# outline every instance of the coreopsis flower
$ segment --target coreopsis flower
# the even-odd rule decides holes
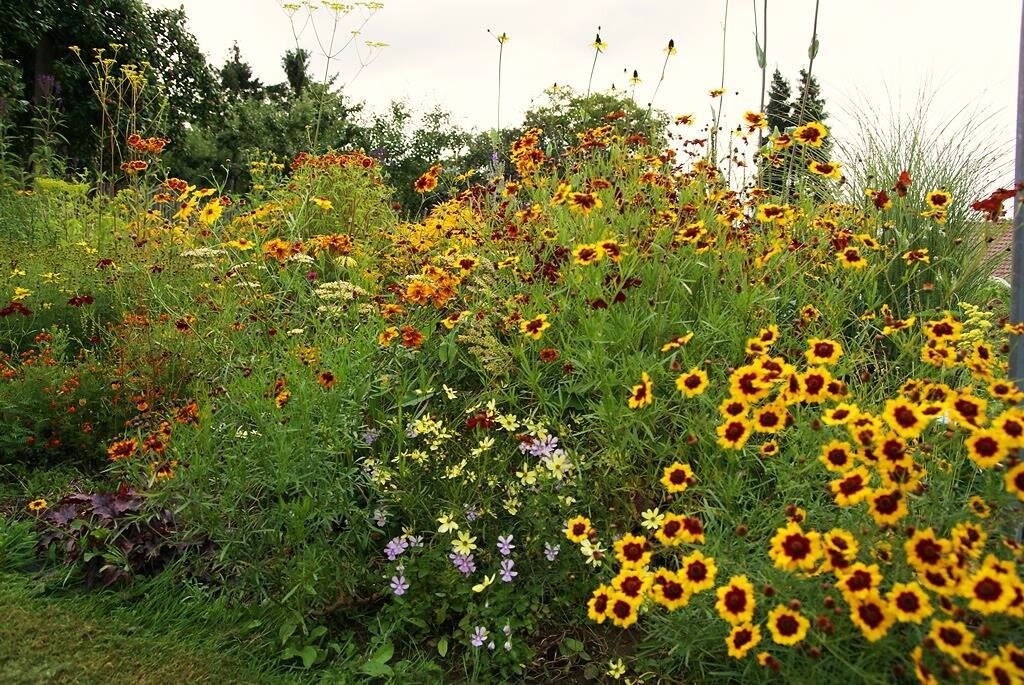
[[[713,588],[717,572],[717,566],[714,559],[706,556],[698,550],[680,559],[680,568],[678,572],[679,577],[692,595]]]
[[[906,516],[908,512],[906,495],[900,489],[876,489],[869,493],[865,500],[868,505],[868,512],[879,526],[893,525]]]
[[[610,587],[606,585],[601,585],[594,590],[591,597],[587,603],[587,613],[589,618],[599,624],[603,623],[608,616],[611,601],[614,595],[614,590]]]
[[[907,562],[921,574],[927,571],[940,569],[944,566],[947,556],[951,550],[951,543],[947,540],[937,537],[933,529],[931,527],[924,529],[916,529],[909,539],[905,541],[904,546]]]
[[[734,625],[741,625],[752,620],[756,602],[753,587],[745,575],[732,576],[726,584],[718,588],[716,593],[717,599],[715,607],[718,614],[722,619]]]
[[[897,621],[919,624],[933,613],[932,607],[928,596],[918,583],[914,582],[894,584],[887,596],[890,607]]]
[[[837,162],[831,162],[811,161],[808,165],[808,169],[812,174],[821,176],[835,180],[840,180],[842,176],[841,169],[841,163]]]
[[[726,641],[728,655],[736,659],[741,659],[745,657],[749,651],[756,647],[761,642],[761,632],[759,627],[747,621],[745,621],[733,626],[725,641]]]
[[[688,535],[685,527],[688,521],[687,517],[677,514],[668,511],[664,516],[661,525],[655,534],[657,539],[666,547],[675,547],[688,540]]]
[[[800,643],[806,636],[811,622],[799,612],[780,604],[775,607],[769,613],[767,621],[768,628],[774,642],[781,645],[790,646]]]
[[[48,501],[42,498],[38,498],[29,502],[27,507],[30,512],[37,513],[44,510],[48,507]]]
[[[384,329],[378,336],[378,344],[384,347],[389,347],[394,340],[398,338],[399,332],[396,327],[391,326]]]
[[[652,553],[652,547],[645,537],[633,535],[628,533],[614,543],[613,547],[615,556],[623,568],[644,568],[649,564]]]
[[[841,403],[823,411],[821,417],[822,421],[827,425],[834,426],[844,425],[857,418],[859,411],[858,407],[854,404],[848,403]]]
[[[130,438],[114,442],[107,450],[108,458],[112,461],[116,461],[128,459],[135,454],[138,448],[138,441],[134,438]]]
[[[828,130],[824,125],[819,122],[810,122],[794,129],[793,133],[793,137],[795,141],[801,144],[816,148],[820,148],[828,134]]]
[[[1007,470],[1004,476],[1005,487],[1007,492],[1015,494],[1020,501],[1024,502],[1024,461],[1019,463]]]
[[[950,656],[956,658],[973,645],[974,636],[963,623],[953,620],[932,619],[928,635],[939,649]]]
[[[964,443],[969,457],[974,463],[983,468],[993,468],[1010,455],[1010,447],[1006,442],[1003,434],[990,428],[974,430]]]
[[[671,350],[679,348],[689,343],[693,336],[692,332],[683,335],[677,336],[663,345],[661,348],[661,352],[667,352]]]
[[[604,255],[604,251],[600,244],[580,244],[573,250],[573,258],[575,263],[581,265],[590,265],[601,261]]]
[[[1016,598],[1015,580],[990,568],[984,567],[964,582],[961,587],[962,594],[969,599],[969,609],[987,615],[1004,612]]]
[[[913,249],[903,253],[902,258],[907,264],[912,264],[916,262],[930,263],[929,248],[920,248],[918,249]]]
[[[539,340],[545,330],[551,326],[549,321],[547,315],[542,313],[531,319],[520,322],[520,329],[521,333],[534,340]]]
[[[835,364],[843,354],[843,348],[837,341],[826,339],[812,338],[808,340],[808,348],[805,354],[809,364],[813,365],[826,364]]]
[[[660,481],[669,493],[680,493],[686,490],[689,485],[694,482],[694,475],[691,467],[687,464],[683,464],[677,461],[669,466],[665,467]]]
[[[622,595],[618,593],[613,593],[607,613],[611,619],[613,624],[621,628],[627,628],[636,623],[638,616],[638,606]]]
[[[674,122],[677,125],[691,125],[695,122],[695,118],[693,114],[683,114],[675,117]]]
[[[611,580],[611,586],[617,594],[638,605],[642,602],[652,582],[651,574],[641,568],[624,568]]]
[[[770,543],[769,556],[773,561],[775,566],[784,570],[801,570],[808,571],[812,570],[822,554],[820,534],[814,531],[804,532],[800,526],[794,522],[790,522],[784,527],[778,528]]]
[[[629,396],[627,400],[627,404],[630,409],[636,409],[651,405],[653,402],[653,384],[648,373],[645,370],[641,375],[641,382],[631,388]]]
[[[677,573],[667,569],[661,568],[652,574],[652,583],[649,589],[650,597],[658,604],[667,608],[670,612],[687,605],[690,599],[691,594],[688,589],[681,581]]]
[[[857,270],[865,269],[868,265],[868,261],[863,257],[859,249],[855,247],[848,247],[837,253],[837,261],[843,268]]]
[[[840,569],[836,569],[836,587],[849,604],[854,598],[866,596],[879,590],[882,580],[882,575],[877,564],[868,565],[861,562],[857,562]]]
[[[788,411],[782,403],[775,401],[759,408],[754,411],[750,421],[753,429],[758,432],[772,434],[780,432],[786,426],[789,415]]]
[[[850,471],[856,465],[857,453],[853,446],[847,442],[834,440],[823,445],[819,455],[819,460],[828,470],[844,474]]]
[[[747,132],[752,133],[757,130],[762,129],[766,129],[768,126],[767,118],[763,112],[746,111],[743,116],[744,123],[747,127]]]
[[[587,192],[574,192],[569,194],[568,201],[569,205],[572,210],[587,216],[595,209],[600,209],[603,205],[602,201],[596,194]]]
[[[744,447],[752,432],[752,427],[750,422],[743,418],[734,418],[716,427],[716,433],[718,437],[717,442],[720,446],[726,449],[740,450]]]
[[[608,48],[607,43],[602,40],[599,32],[596,36],[594,41],[592,45],[599,54]]]
[[[925,201],[928,206],[935,210],[947,210],[952,198],[950,192],[940,189],[936,189],[928,192],[925,197]]]
[[[883,413],[883,418],[896,434],[903,438],[910,439],[915,439],[919,437],[928,423],[928,419],[924,414],[915,404],[903,399],[892,399],[886,401]]]
[[[866,639],[870,642],[876,642],[884,636],[895,621],[895,616],[888,603],[876,593],[872,593],[866,596],[854,598],[850,606],[850,617],[853,623],[859,628]]]
[[[575,517],[567,522],[565,530],[565,536],[571,541],[575,543],[580,543],[587,539],[592,529],[591,523],[589,519],[581,515]]]
[[[709,384],[708,374],[703,370],[696,367],[679,376],[676,380],[676,386],[679,391],[683,393],[686,397],[691,398],[701,394],[706,390]]]

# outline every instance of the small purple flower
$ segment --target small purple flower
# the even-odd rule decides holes
[[[479,512],[475,505],[467,505],[465,509],[465,515],[468,522],[474,522],[479,515]]]
[[[476,569],[474,559],[472,554],[460,554],[452,552],[449,557],[457,569],[467,577],[473,573]]]
[[[409,589],[409,585],[403,574],[391,578],[390,586],[396,596],[401,596]]]
[[[515,544],[512,544],[513,539],[513,535],[499,536],[498,539],[497,547],[501,555],[506,557],[511,554],[511,550],[515,548]]]
[[[486,628],[481,626],[476,626],[471,641],[472,646],[478,648],[484,644],[488,636],[488,632]]]
[[[557,544],[553,546],[549,543],[545,543],[545,556],[549,562],[553,562],[558,555],[560,550],[560,545]]]
[[[505,559],[501,561],[500,568],[502,581],[507,583],[512,581],[514,577],[518,575],[518,572],[513,570],[514,566],[514,561],[511,559]]]
[[[408,541],[401,537],[394,537],[387,545],[384,550],[384,551],[387,556],[389,561],[393,561],[404,553],[408,549],[409,545]]]
[[[365,430],[362,436],[363,441],[365,442],[367,446],[372,446],[374,442],[378,439],[380,432],[378,429],[371,428],[366,430]]]
[[[375,524],[379,527],[385,526],[387,522],[387,515],[386,511],[380,508],[374,510],[373,516]]]

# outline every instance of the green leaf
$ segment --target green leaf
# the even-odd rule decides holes
[[[447,656],[448,648],[448,639],[446,635],[438,641],[437,648],[439,655],[443,657]]]
[[[283,646],[294,633],[297,627],[297,623],[293,622],[288,622],[281,625],[278,634],[278,639]]]
[[[808,55],[809,59],[813,59],[817,56],[819,48],[819,41],[816,36],[809,47],[808,51]]]
[[[756,33],[754,34],[755,40],[755,52],[759,68],[763,70],[766,68],[766,54],[760,43],[759,39]]]
[[[392,657],[394,653],[394,647],[391,642],[387,642],[382,647],[378,648],[370,658],[369,661],[381,664],[387,663]]]
[[[310,669],[315,662],[317,657],[317,651],[315,647],[311,645],[306,645],[300,650],[298,654],[301,658],[305,669]]]

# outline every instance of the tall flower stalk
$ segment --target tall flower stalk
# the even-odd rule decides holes
[[[713,162],[717,165],[717,150],[718,136],[720,125],[720,120],[723,104],[725,88],[726,44],[728,15],[729,9],[729,0],[726,0],[722,28],[722,52],[720,85],[718,89],[717,104],[717,109],[714,115],[714,123],[711,135],[711,140],[710,153]]]
[[[813,75],[813,64],[819,48],[819,42],[817,36],[817,28],[820,4],[820,0],[816,0],[812,31],[812,39],[808,49],[808,56],[809,60],[805,85],[800,99],[799,108],[795,120],[798,125],[802,123],[805,112],[807,97]],[[784,197],[788,197],[790,192],[794,169],[795,150],[790,152],[790,157],[788,161],[784,187],[785,191]],[[806,146],[801,146],[800,162],[803,166],[806,153]]]
[[[666,71],[669,58],[676,54],[677,50],[673,39],[670,39],[665,50],[666,55],[660,75],[659,79],[657,83],[648,106],[648,116],[651,113],[655,99],[665,78]]]
[[[501,102],[502,68],[504,45],[509,41],[509,37],[506,32],[496,35],[488,28],[488,33],[495,37],[499,45],[498,67],[497,78],[497,107],[496,137],[492,140],[495,156],[496,156],[501,133]]]
[[[598,31],[592,44],[595,50],[589,77],[586,94],[588,98],[591,92],[593,78],[595,71],[597,58],[607,47],[606,43],[602,41],[600,34],[600,25]]]

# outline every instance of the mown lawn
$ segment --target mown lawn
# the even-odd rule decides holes
[[[10,685],[38,683],[96,684],[199,683],[283,683],[292,680],[263,674],[239,658],[220,654],[209,635],[190,634],[145,620],[145,608],[139,605],[137,621],[123,616],[110,616],[103,606],[85,598],[49,598],[32,589],[33,584],[24,576],[1,574],[0,579],[0,677],[0,682]]]

